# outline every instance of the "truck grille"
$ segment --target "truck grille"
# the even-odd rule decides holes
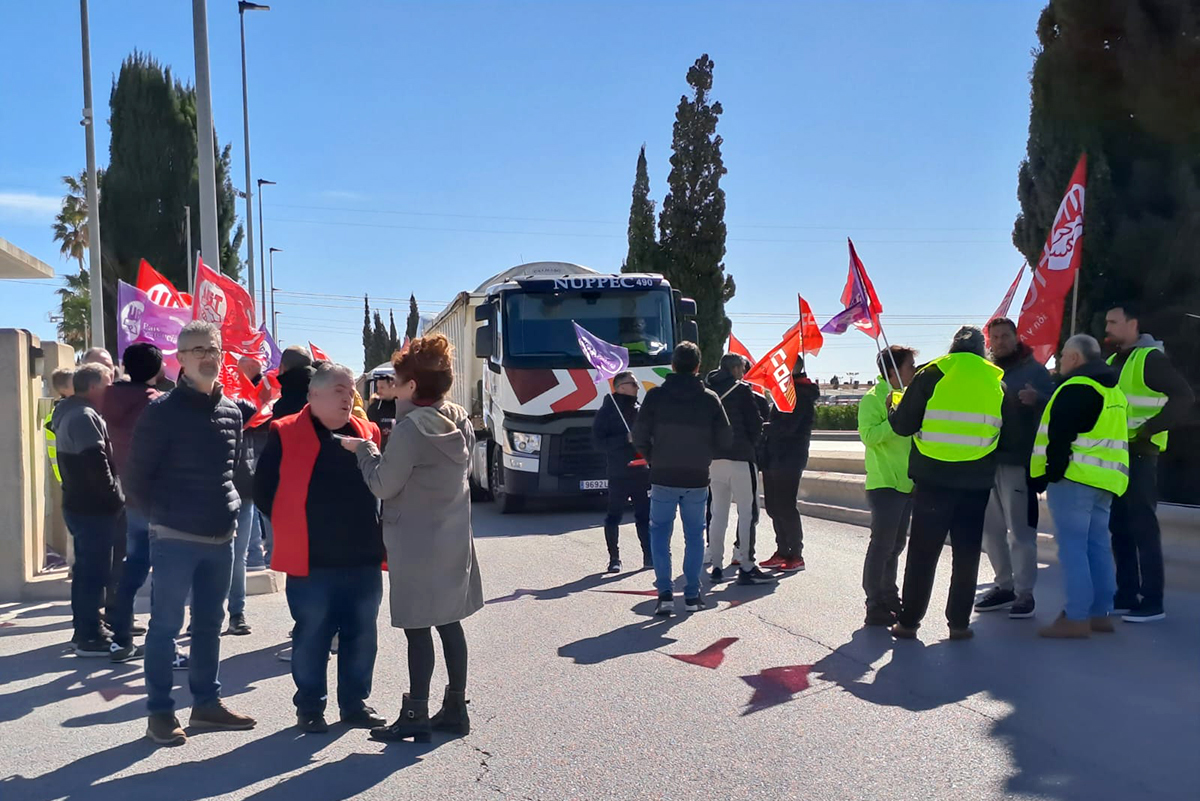
[[[574,478],[603,478],[605,474],[606,462],[603,454],[595,450],[592,442],[591,429],[587,427],[575,427],[567,429],[564,433],[553,438],[556,446],[550,464],[551,472],[561,477]]]

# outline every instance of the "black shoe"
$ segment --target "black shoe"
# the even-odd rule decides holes
[[[1139,604],[1138,599],[1130,599],[1114,596],[1112,615],[1123,615],[1131,613],[1138,608]]]
[[[225,633],[230,635],[243,636],[251,634],[251,629],[246,622],[244,614],[235,614],[230,616],[229,625]]]
[[[372,708],[368,706],[365,706],[356,712],[348,714],[342,713],[340,716],[340,722],[352,728],[362,728],[373,729],[386,726],[387,721]]]
[[[447,732],[466,737],[470,732],[470,721],[467,706],[469,702],[465,698],[465,692],[451,690],[448,686],[445,691],[442,709],[431,718],[431,726],[433,730]]]
[[[75,645],[75,655],[79,657],[88,658],[92,658],[109,657],[112,652],[112,648],[114,644],[110,638],[101,636],[103,637],[91,638],[77,642]]]
[[[608,564],[606,573],[613,574],[620,573],[621,569],[621,561],[617,558],[611,558]]]
[[[1012,607],[1017,599],[1015,593],[1011,590],[1002,589],[997,587],[990,590],[983,595],[974,605],[974,610],[978,612],[985,612],[996,611]]]
[[[1165,619],[1166,615],[1161,605],[1157,606],[1150,606],[1143,602],[1129,612],[1122,615],[1122,620],[1126,622],[1135,623],[1142,623],[1159,621]]]
[[[872,626],[891,627],[897,622],[895,614],[889,609],[885,607],[868,607],[863,625]]]
[[[750,570],[739,570],[737,584],[742,585],[760,585],[764,584],[775,583],[776,579],[762,571],[757,566]]]
[[[1033,596],[1019,597],[1009,610],[1009,619],[1026,619],[1034,617],[1035,613],[1035,602]]]
[[[316,734],[328,732],[328,725],[322,712],[308,714],[304,713],[297,713],[297,728],[306,733],[312,733]]]
[[[714,566],[711,570],[710,577],[713,584],[724,582],[725,578],[722,568]]]
[[[143,646],[130,645],[122,646],[114,642],[111,646],[110,655],[110,660],[115,663],[122,663],[145,657],[145,651]]]
[[[688,612],[697,612],[707,607],[703,599],[699,597],[693,598],[685,598],[685,610]]]
[[[369,735],[371,739],[384,742],[398,742],[410,738],[416,743],[428,743],[431,739],[431,727],[428,715],[428,701],[413,701],[408,694],[404,694],[402,708],[399,718],[392,724],[388,726],[372,729]]]
[[[671,593],[660,593],[656,604],[655,615],[662,617],[668,617],[672,615],[674,611],[674,601]]]

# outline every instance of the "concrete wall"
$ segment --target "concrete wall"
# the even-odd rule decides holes
[[[40,560],[44,548],[42,536],[44,495],[41,491],[45,464],[44,444],[36,441],[40,431],[35,422],[36,400],[42,393],[41,363],[35,348],[40,348],[40,341],[26,331],[14,329],[0,329],[0,462],[3,466],[0,476],[0,601],[18,600],[27,584],[41,565]]]

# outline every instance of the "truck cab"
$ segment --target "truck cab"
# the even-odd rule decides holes
[[[595,373],[580,350],[572,327],[574,321],[600,339],[629,349],[630,368],[646,391],[660,384],[669,371],[675,344],[696,337],[695,302],[681,297],[660,274],[603,275],[584,267],[562,263],[540,263],[516,268],[501,275],[479,293],[473,351],[483,365],[477,389],[480,436],[471,477],[479,493],[490,493],[505,513],[518,509],[525,498],[574,496],[603,493],[607,488],[604,454],[594,448],[591,435],[592,420],[611,389],[607,382],[595,383]]]

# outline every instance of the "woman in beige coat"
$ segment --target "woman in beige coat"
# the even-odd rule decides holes
[[[429,742],[431,729],[469,734],[469,720],[466,708],[467,645],[460,621],[483,607],[482,586],[472,538],[468,467],[475,440],[467,412],[444,398],[452,383],[451,346],[443,335],[415,339],[394,361],[397,403],[396,422],[383,454],[369,441],[345,438],[343,445],[356,454],[366,483],[382,503],[384,541],[387,548],[392,626],[406,630],[410,692],[405,694],[399,719],[390,726],[372,730],[371,738],[387,742],[411,738],[417,742]],[[433,628],[440,634],[449,679],[442,710],[431,719],[428,714],[428,699],[434,665]]]

